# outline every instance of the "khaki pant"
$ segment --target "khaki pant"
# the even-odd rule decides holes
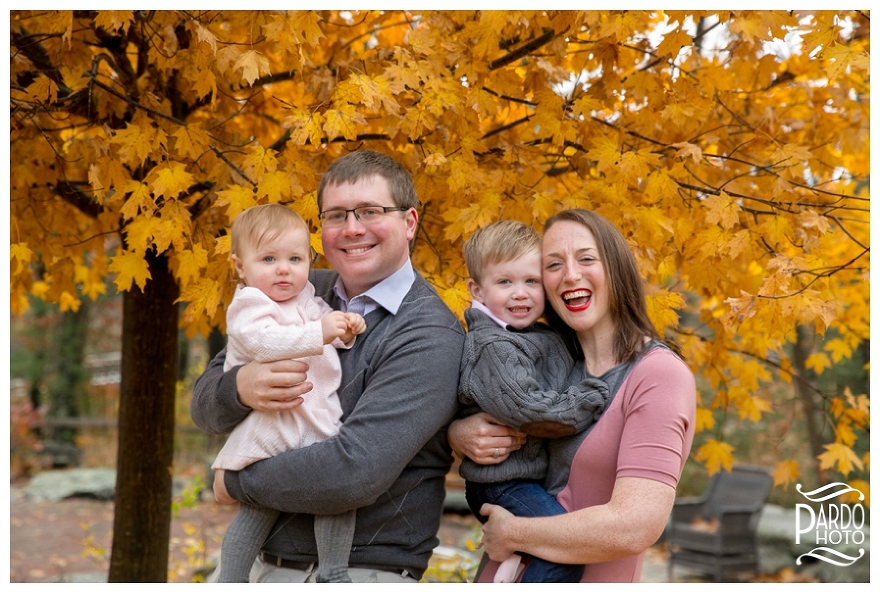
[[[250,572],[249,582],[254,583],[314,583],[318,565],[313,566],[311,570],[307,571],[275,566],[265,563],[262,559],[257,558]],[[412,576],[379,570],[359,568],[348,568],[348,573],[353,583],[413,583],[418,582]],[[215,569],[208,579],[208,582],[215,582],[220,570]]]

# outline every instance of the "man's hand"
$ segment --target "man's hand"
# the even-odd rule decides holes
[[[228,505],[236,503],[237,501],[230,497],[225,487],[224,478],[225,470],[220,469],[214,471],[214,477],[213,490],[215,499],[219,504]]]
[[[255,410],[276,412],[292,410],[303,404],[302,396],[310,391],[313,385],[305,380],[308,364],[300,360],[289,359],[270,362],[250,362],[240,368],[236,377],[236,385],[239,397],[242,404]]]
[[[519,449],[526,441],[526,435],[503,424],[484,412],[480,412],[471,416],[451,422],[448,432],[448,439],[453,450],[466,456],[476,463],[481,464],[496,464],[506,460],[511,452]]]

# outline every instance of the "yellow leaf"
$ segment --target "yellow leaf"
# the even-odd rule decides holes
[[[852,428],[852,423],[848,417],[844,417],[836,426],[835,441],[843,444],[851,448],[855,444],[857,437]]]
[[[123,251],[118,255],[111,258],[108,270],[117,275],[115,282],[118,292],[123,292],[131,289],[132,283],[136,283],[141,290],[143,290],[147,280],[151,279],[151,277],[147,263],[142,256],[137,253],[130,251]]]
[[[680,28],[672,32],[664,34],[663,41],[658,45],[655,56],[659,57],[668,56],[674,60],[680,52],[681,48],[693,45],[693,37]]]
[[[846,483],[851,487],[859,491],[864,496],[860,497],[858,492],[854,492],[850,491],[840,496],[840,502],[852,504],[864,503],[865,507],[870,508],[870,484],[864,480],[856,479]]]
[[[773,472],[774,486],[779,486],[786,487],[791,483],[796,482],[800,475],[798,462],[794,460],[785,460],[777,463]]]
[[[648,315],[659,335],[663,336],[667,328],[674,328],[678,326],[679,320],[676,310],[683,308],[685,304],[681,296],[676,293],[672,293],[665,289],[661,289],[654,294],[647,295],[646,300]]]
[[[323,246],[321,238],[321,234],[319,230],[319,232],[313,233],[310,234],[310,245],[316,254],[323,255]]]
[[[198,72],[193,82],[192,89],[196,92],[198,99],[211,94],[213,103],[217,100],[217,93],[216,78],[213,72],[207,69],[203,69]]]
[[[207,267],[208,261],[208,251],[200,244],[197,243],[189,250],[182,251],[176,254],[177,266],[177,276],[180,286],[187,286],[191,281],[198,280],[202,275],[202,270]]]
[[[160,253],[164,252],[172,243],[176,249],[181,251],[187,249],[189,245],[187,238],[191,236],[192,226],[190,214],[185,205],[176,200],[165,201],[159,215],[159,223],[156,228],[154,236],[155,249]]]
[[[281,171],[274,171],[265,175],[258,185],[258,195],[268,197],[269,202],[278,202],[286,200],[290,197],[291,193],[290,180],[288,173]]]
[[[15,262],[15,269],[12,273],[17,274],[27,267],[28,265],[33,259],[35,255],[33,251],[29,249],[26,243],[16,243],[10,245],[10,260]]]
[[[377,110],[382,107],[391,114],[398,114],[401,108],[393,95],[395,91],[403,90],[402,85],[397,85],[383,75],[372,76],[368,76],[360,74],[352,74],[349,80],[357,86],[361,93],[364,103],[368,109]]]
[[[188,172],[182,163],[173,162],[168,165],[161,165],[154,170],[155,178],[151,184],[153,194],[157,197],[163,196],[167,198],[175,198],[180,194],[186,191],[189,187],[195,183],[195,179],[192,174]]]
[[[146,215],[152,215],[156,210],[156,202],[149,190],[147,184],[136,181],[132,181],[119,189],[122,191],[130,194],[122,208],[121,213],[124,221],[128,221],[132,220],[142,213]]]
[[[81,303],[77,297],[66,291],[63,291],[58,300],[59,309],[61,312],[70,311],[77,311]]]
[[[243,211],[257,204],[253,190],[239,185],[232,185],[226,190],[218,191],[218,199],[216,203],[218,207],[226,206],[226,213],[231,221]]]
[[[814,370],[817,374],[821,374],[825,370],[832,367],[829,356],[823,352],[812,352],[807,358],[805,362],[806,368]]]
[[[649,173],[645,190],[645,195],[650,198],[650,203],[655,203],[659,202],[665,198],[670,198],[674,196],[678,190],[678,185],[673,177],[671,177],[665,168],[661,168],[653,170]]]
[[[176,140],[173,148],[182,156],[197,160],[205,152],[210,148],[211,140],[207,133],[203,130],[194,127],[186,126],[180,126],[173,135]]]
[[[41,76],[27,88],[28,93],[38,102],[44,104],[49,104],[54,103],[57,99],[58,85],[46,76]]]
[[[304,42],[312,46],[317,45],[320,39],[326,37],[318,24],[323,20],[315,11],[291,11],[292,13],[289,18],[290,24],[290,29],[294,34],[296,39]]]
[[[709,210],[706,216],[707,223],[715,224],[720,223],[725,230],[729,230],[739,223],[739,214],[741,210],[739,204],[732,200],[728,194],[722,191],[716,196],[711,195],[706,197],[701,204]]]
[[[852,347],[844,340],[840,338],[834,338],[827,341],[824,346],[824,350],[831,353],[832,360],[835,364],[846,358],[850,358],[852,354]]]
[[[699,448],[695,455],[695,461],[704,461],[710,475],[717,473],[722,467],[727,471],[731,471],[733,460],[732,452],[734,449],[730,444],[711,439]]]
[[[119,31],[126,33],[130,25],[134,19],[133,11],[129,10],[99,10],[95,19],[95,25],[103,29],[109,33],[113,33]]]
[[[620,157],[620,146],[617,140],[608,136],[604,135],[599,137],[592,142],[593,147],[587,153],[587,157],[596,161],[598,165],[599,170],[602,171],[616,165]]]
[[[472,299],[471,295],[467,288],[467,284],[465,280],[461,280],[452,286],[443,289],[439,291],[442,298],[452,311],[461,316],[464,310],[470,306]]]
[[[431,152],[422,162],[427,166],[440,166],[448,162],[444,155],[436,152]]]
[[[786,144],[775,151],[770,158],[773,163],[777,165],[782,164],[793,164],[791,163],[785,163],[790,159],[799,162],[807,161],[813,158],[813,154],[808,148],[794,144]]]
[[[359,125],[366,126],[368,121],[357,111],[353,105],[347,104],[340,109],[328,109],[324,115],[326,120],[324,124],[323,129],[328,139],[332,140],[343,136],[346,140],[356,140],[357,138]]]
[[[242,70],[241,80],[247,83],[250,87],[256,79],[263,75],[267,75],[271,73],[269,61],[261,52],[254,50],[249,50],[242,53],[235,62],[234,70]]]
[[[861,470],[865,467],[862,462],[851,448],[841,443],[832,443],[824,446],[826,452],[819,455],[820,469],[828,469],[835,468],[846,477],[855,467]]]
[[[695,421],[695,431],[700,432],[704,430],[711,430],[715,424],[715,419],[713,414],[709,408],[697,407]]]
[[[161,222],[158,218],[141,216],[134,219],[125,227],[126,241],[127,248],[133,253],[142,254],[147,250],[153,247],[155,234]]]
[[[152,149],[153,134],[151,130],[143,128],[133,123],[128,123],[125,129],[117,130],[115,135],[110,139],[111,143],[120,144],[119,155],[122,159],[135,165],[140,165],[146,160]]]
[[[752,396],[739,399],[737,407],[740,420],[748,419],[756,423],[760,421],[763,412],[768,412],[772,411],[772,407],[767,400],[756,396]]]
[[[268,172],[276,171],[278,166],[277,152],[259,145],[252,146],[246,149],[247,155],[243,162],[243,167],[246,172],[250,173],[252,178],[259,180]]]
[[[177,302],[189,302],[197,313],[203,312],[209,318],[213,317],[220,302],[222,293],[221,286],[217,281],[209,278],[202,277],[196,282],[192,283],[181,289],[181,295]]]
[[[212,54],[216,54],[217,50],[217,40],[215,35],[207,28],[197,23],[195,26],[198,40],[209,45]]]

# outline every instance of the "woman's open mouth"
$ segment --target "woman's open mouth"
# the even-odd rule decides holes
[[[567,308],[572,311],[580,311],[589,307],[592,295],[592,291],[585,289],[578,289],[562,293],[561,297],[566,307]]]

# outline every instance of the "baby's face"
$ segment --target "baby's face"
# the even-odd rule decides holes
[[[248,245],[243,247],[239,256],[233,256],[233,261],[240,279],[248,286],[257,288],[276,302],[284,302],[298,296],[308,282],[311,254],[308,232],[304,229],[292,228],[269,240],[263,241],[258,245]]]
[[[542,268],[541,251],[535,250],[515,260],[493,263],[485,266],[481,284],[471,281],[469,285],[473,297],[487,307],[495,316],[516,329],[522,329],[534,324],[543,313],[545,301],[542,280]]]

